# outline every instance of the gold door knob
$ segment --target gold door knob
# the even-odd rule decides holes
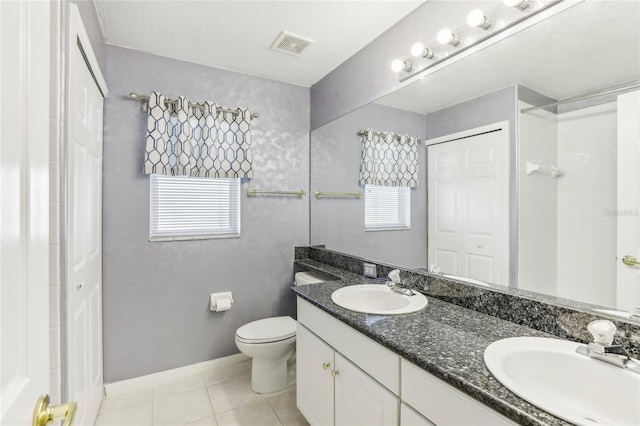
[[[322,368],[326,370],[327,369],[330,367],[330,363],[326,362],[322,364]]]
[[[339,371],[337,370],[332,370],[331,375],[335,378],[339,373]]]
[[[34,410],[32,426],[45,426],[55,421],[64,420],[63,426],[72,426],[77,409],[77,403],[74,401],[59,405],[50,405],[50,396],[45,394],[39,397]]]
[[[634,256],[626,255],[624,257],[623,255],[622,261],[625,265],[630,266],[639,266],[640,264]]]

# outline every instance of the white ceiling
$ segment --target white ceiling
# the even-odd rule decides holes
[[[96,5],[107,43],[155,54],[309,87],[338,66],[417,7],[424,0],[348,1],[283,1],[202,1],[174,0],[170,1],[96,0]],[[282,30],[316,41],[298,57],[270,50],[271,45]]]
[[[415,112],[428,113],[490,92],[515,83],[522,85],[554,99],[563,99],[614,86],[622,83],[640,79],[640,1],[609,1],[585,1],[494,45],[403,87],[381,99],[377,103]]]

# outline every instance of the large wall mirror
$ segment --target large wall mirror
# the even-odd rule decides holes
[[[411,269],[437,272],[483,283],[528,290],[626,312],[640,305],[640,267],[622,263],[622,255],[640,257],[639,173],[640,81],[640,3],[635,1],[584,1],[478,52],[411,83],[389,95],[311,131],[311,191],[362,193],[363,197],[311,197],[311,244]],[[362,185],[360,174],[363,139],[357,132],[369,129],[380,132],[382,137],[409,135],[421,140],[417,147],[418,169],[417,186],[408,189],[409,199],[395,216],[409,219],[409,225],[372,227],[365,224],[365,213],[376,199],[375,185]],[[581,100],[531,110],[576,96]],[[383,202],[377,206],[384,213],[388,206]]]

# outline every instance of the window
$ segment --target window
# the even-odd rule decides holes
[[[365,230],[370,231],[383,230],[406,229],[410,229],[410,187],[404,187],[382,186],[367,184],[365,187]]]
[[[178,177],[159,175],[150,175],[150,240],[167,240],[221,238],[232,238],[240,236],[240,179]]]

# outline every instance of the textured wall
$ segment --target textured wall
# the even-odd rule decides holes
[[[417,188],[411,190],[411,230],[364,232],[364,199],[343,198],[311,199],[311,244],[324,244],[329,249],[384,262],[412,268],[426,267],[427,256],[426,251],[426,182],[425,147],[419,144],[419,183]],[[312,131],[311,140],[311,191],[363,192],[364,188],[359,183],[359,171],[361,155],[361,144],[357,132],[362,129],[371,128],[377,130],[411,134],[423,139],[426,132],[424,115],[375,104],[370,104]]]
[[[308,200],[291,197],[245,197],[247,187],[278,190],[308,188],[309,89],[221,70],[112,46],[106,46],[106,77],[110,90],[105,106],[103,213],[104,372],[105,382],[112,382],[238,353],[234,340],[235,330],[244,323],[269,316],[293,314],[295,307],[294,298],[289,289],[292,279],[294,246],[308,244],[309,215]],[[139,104],[126,98],[129,91],[146,94],[153,90],[161,91],[173,97],[184,95],[193,100],[213,100],[227,106],[246,106],[261,116],[252,124],[252,139],[255,179],[242,184],[242,238],[195,241],[149,242],[149,177],[141,174],[146,120]],[[233,290],[235,303],[231,311],[212,314],[207,306],[210,292]]]

